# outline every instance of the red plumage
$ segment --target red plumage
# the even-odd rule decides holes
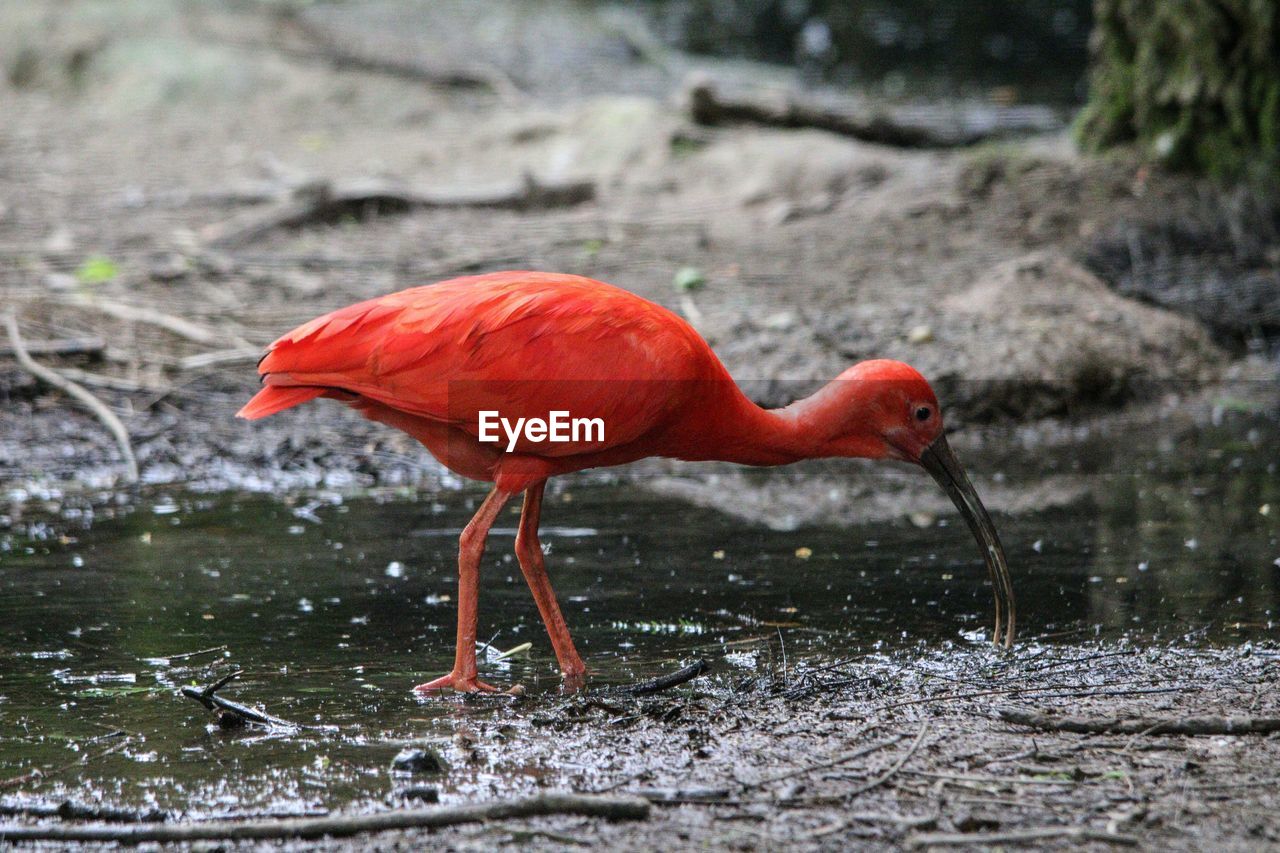
[[[708,345],[688,323],[665,308],[619,288],[578,276],[536,272],[499,272],[409,289],[345,307],[306,323],[274,342],[258,366],[264,386],[238,414],[247,419],[261,418],[321,396],[339,399],[371,418],[408,432],[455,473],[495,485],[460,539],[457,647],[453,672],[419,688],[492,689],[477,679],[475,649],[479,566],[486,534],[506,502],[518,492],[526,495],[515,549],[566,678],[579,678],[585,672],[547,578],[537,534],[545,481],[556,474],[657,456],[771,465],[818,457],[892,458],[924,464],[948,491],[978,537],[997,587],[996,640],[1001,640],[1002,605],[1008,603],[1007,643],[1013,638],[1012,593],[1002,548],[980,501],[947,446],[934,392],[914,369],[897,361],[871,361],[856,365],[814,395],[780,410],[766,411],[746,398]],[[554,410],[603,423],[603,436],[587,434],[562,442],[539,441],[525,432],[513,446],[479,440],[481,411],[493,411],[508,419],[547,419]]]

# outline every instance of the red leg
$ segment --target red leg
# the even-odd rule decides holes
[[[498,515],[512,495],[495,487],[488,495],[462,533],[459,542],[459,564],[458,617],[455,662],[452,672],[447,675],[415,687],[414,691],[422,691],[451,688],[460,692],[496,691],[497,688],[479,681],[477,677],[476,649],[479,570],[488,533]]]
[[[515,548],[524,575],[543,620],[563,675],[567,679],[581,679],[586,669],[572,641],[568,627],[559,607],[545,568],[544,557],[538,536],[542,499],[546,480],[529,487],[526,491]]]

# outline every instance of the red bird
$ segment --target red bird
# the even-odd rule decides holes
[[[257,419],[319,397],[338,398],[369,418],[408,432],[455,474],[494,485],[460,537],[457,645],[453,671],[414,689],[496,690],[477,679],[476,650],[479,567],[489,529],[511,497],[525,493],[514,550],[545,624],[564,678],[578,680],[586,673],[546,573],[538,533],[544,486],[551,476],[654,456],[772,466],[813,458],[850,457],[899,460],[919,464],[931,473],[959,508],[983,550],[996,596],[995,642],[1011,645],[1014,635],[1014,599],[1003,549],[985,508],[946,441],[937,399],[926,380],[907,364],[882,359],[857,364],[811,396],[780,409],[764,410],[744,396],[712,349],[688,323],[669,310],[622,289],[577,275],[513,271],[454,279],[353,304],[306,323],[273,343],[258,366],[264,386],[237,415]]]

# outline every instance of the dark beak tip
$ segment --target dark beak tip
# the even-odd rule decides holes
[[[1015,631],[1015,600],[1004,550],[994,525],[982,501],[950,447],[944,435],[940,435],[921,453],[919,462],[933,477],[948,495],[961,514],[981,548],[993,587],[995,607],[994,645],[1012,648]]]

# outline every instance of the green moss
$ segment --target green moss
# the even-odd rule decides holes
[[[1131,143],[1152,158],[1168,165],[1226,179],[1252,178],[1280,185],[1280,4],[1272,0],[1096,0],[1090,98],[1075,127],[1077,138],[1086,150],[1097,151]]]

